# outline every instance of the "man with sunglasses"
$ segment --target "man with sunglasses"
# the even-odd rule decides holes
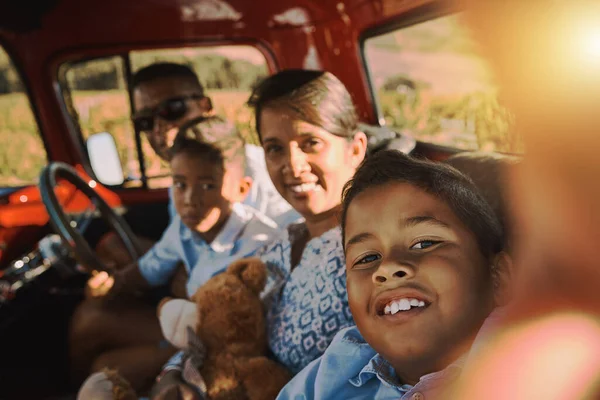
[[[136,131],[145,135],[156,154],[164,160],[168,160],[168,150],[172,145],[179,129],[182,124],[195,118],[213,113],[211,100],[204,95],[204,90],[197,77],[191,69],[183,65],[168,63],[157,63],[141,69],[134,75],[132,80],[134,109],[133,120]]]

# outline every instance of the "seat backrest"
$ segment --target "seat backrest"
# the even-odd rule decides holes
[[[361,123],[358,128],[365,133],[368,139],[367,154],[373,154],[379,150],[388,149],[394,149],[402,152],[408,154],[414,150],[416,143],[415,138],[405,133],[400,133],[386,127],[375,126]]]
[[[504,155],[496,153],[472,152],[462,152],[448,158],[445,162],[452,166],[471,178],[480,191],[483,196],[489,203],[499,219],[506,234],[509,235],[512,230],[510,224],[510,215],[507,209],[507,191],[508,169],[517,164],[521,161],[521,157],[515,156]]]

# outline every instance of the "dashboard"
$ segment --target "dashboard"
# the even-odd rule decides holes
[[[46,398],[46,394],[70,388],[68,330],[71,317],[76,307],[83,298],[83,289],[88,276],[76,270],[76,262],[66,249],[57,235],[48,235],[41,239],[32,250],[13,260],[0,273],[0,347],[1,359],[6,362],[0,364],[0,375],[2,383],[0,399],[35,399]],[[34,376],[35,385],[30,384]]]

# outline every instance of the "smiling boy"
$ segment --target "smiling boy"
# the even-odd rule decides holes
[[[142,285],[158,286],[166,283],[173,274],[179,261],[183,261],[189,276],[187,286],[188,297],[193,295],[199,286],[237,259],[247,257],[279,235],[280,231],[274,222],[259,212],[241,203],[253,182],[245,173],[246,160],[242,139],[232,125],[215,117],[205,118],[201,117],[184,126],[185,134],[178,137],[169,151],[170,166],[173,179],[173,198],[176,214],[160,241],[138,261],[137,268],[131,268],[132,274],[122,273],[128,286]],[[215,139],[210,144],[198,140],[196,130],[201,130],[207,140]],[[229,133],[212,134],[223,129]]]
[[[502,252],[502,229],[492,210],[469,179],[446,165],[417,160],[392,150],[379,152],[366,160],[345,188],[342,208],[342,231],[346,257],[347,287],[350,307],[357,326],[340,331],[323,356],[312,363],[280,392],[279,399],[415,399],[438,398],[460,373],[462,364],[481,326],[496,304],[495,292],[507,281],[507,255]]]

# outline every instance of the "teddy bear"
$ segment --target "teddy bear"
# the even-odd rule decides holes
[[[202,397],[211,400],[274,400],[291,377],[288,371],[281,365],[266,356],[268,349],[265,315],[260,295],[266,283],[266,266],[258,259],[244,259],[231,264],[224,272],[213,277],[200,287],[192,298],[195,304],[192,309],[191,302],[179,299],[162,301],[158,308],[158,314],[165,337],[175,345],[187,348],[183,371],[183,379],[197,389]],[[193,380],[188,378],[191,365],[196,375]],[[191,338],[182,332],[190,331],[189,327],[194,327]],[[125,397],[121,398],[113,397],[114,400],[130,400]]]

